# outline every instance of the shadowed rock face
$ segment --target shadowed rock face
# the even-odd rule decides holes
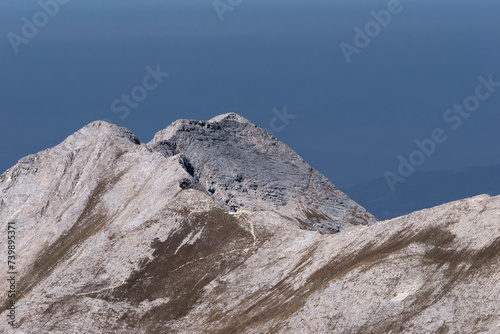
[[[297,218],[303,228],[325,232],[336,232],[348,225],[369,224],[376,222],[375,218],[337,189],[322,175],[315,170],[287,146],[251,122],[236,114],[231,113],[218,116],[209,121],[180,120],[156,134],[155,138],[147,146],[163,154],[167,157],[178,154],[182,155],[186,162],[186,168],[203,189],[214,197],[220,205],[226,208],[232,205],[246,209],[261,210],[270,206],[279,207],[289,204],[304,208],[304,219]]]
[[[0,177],[0,223],[6,236],[6,222],[15,222],[17,231],[17,325],[13,329],[4,321],[0,322],[0,333],[390,333],[498,333],[500,326],[500,197],[480,196],[451,203],[380,223],[348,198],[286,146],[247,120],[235,114],[225,114],[206,122],[181,120],[159,132],[150,144],[141,144],[129,130],[103,122],[94,122],[68,138],[58,146],[25,158]],[[0,287],[7,290],[6,271],[0,272]],[[1,294],[0,305],[8,304],[7,294]],[[0,238],[0,249],[7,249],[6,238]],[[237,206],[237,213],[228,213],[231,205]]]

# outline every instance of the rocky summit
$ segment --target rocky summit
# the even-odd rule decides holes
[[[131,131],[102,121],[92,123],[69,137],[58,146],[24,158],[0,177],[0,221],[3,236],[0,243],[5,259],[0,275],[2,312],[0,333],[394,333],[500,333],[500,197],[478,196],[381,222],[349,198],[287,146],[243,117],[230,112],[207,121],[179,120],[157,133],[151,142],[142,144]]]

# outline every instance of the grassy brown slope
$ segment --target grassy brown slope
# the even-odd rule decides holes
[[[250,256],[253,243],[253,237],[249,232],[240,226],[236,218],[219,209],[215,209],[210,211],[187,216],[181,227],[177,230],[165,241],[153,240],[151,246],[154,250],[152,258],[143,260],[139,270],[131,274],[125,284],[117,288],[107,296],[95,296],[114,301],[122,300],[137,305],[144,301],[152,301],[159,298],[168,298],[168,302],[152,309],[146,316],[140,318],[134,314],[125,315],[122,320],[134,326],[147,329],[148,333],[163,333],[170,330],[160,325],[185,317],[201,296],[205,287],[215,278],[236,268]],[[201,237],[192,244],[180,245],[189,236],[201,232]]]
[[[104,194],[114,187],[124,174],[124,172],[119,175],[111,179],[101,181],[93,191],[82,213],[72,227],[38,255],[33,265],[26,274],[21,277],[19,286],[20,296],[18,300],[27,295],[34,287],[51,274],[58,264],[70,258],[78,248],[88,239],[99,231],[103,227],[107,220],[106,215],[98,209],[98,205]]]
[[[428,279],[442,282],[441,287],[437,292],[431,289],[421,291],[415,298],[412,305],[397,318],[386,319],[380,322],[374,327],[360,326],[359,333],[386,333],[391,330],[399,331],[405,322],[435,303],[461,281],[469,276],[482,270],[488,270],[488,266],[500,256],[500,239],[496,239],[489,247],[479,251],[471,251],[453,248],[455,235],[440,227],[432,226],[417,232],[412,232],[411,226],[390,237],[380,245],[370,242],[357,252],[334,258],[324,266],[313,273],[299,289],[294,289],[292,283],[300,271],[292,270],[290,274],[271,289],[258,291],[250,299],[253,303],[236,316],[227,320],[227,325],[215,333],[240,333],[272,321],[276,326],[271,328],[270,332],[277,331],[292,315],[303,307],[310,296],[314,293],[322,290],[332,282],[339,279],[347,273],[359,268],[363,270],[383,262],[388,256],[400,252],[412,244],[417,243],[424,244],[429,249],[423,259],[425,266],[439,269],[446,265],[445,276],[440,278],[438,272]],[[311,254],[307,255],[303,261],[312,256],[314,249]]]

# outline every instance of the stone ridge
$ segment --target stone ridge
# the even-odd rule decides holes
[[[62,157],[71,162],[82,152],[86,152],[91,160],[102,165],[110,163],[127,152],[136,152],[145,159],[154,152],[160,153],[164,158],[177,157],[176,162],[186,175],[180,182],[179,187],[184,190],[191,189],[203,192],[208,195],[227,211],[233,205],[239,210],[256,211],[273,211],[278,212],[304,229],[324,233],[333,233],[355,225],[370,225],[378,220],[340,191],[325,177],[313,168],[289,147],[247,119],[232,112],[215,117],[208,121],[184,120],[177,120],[165,129],[158,132],[150,143],[142,144],[134,134],[128,129],[102,121],[92,122],[67,138],[64,142],[53,148],[21,160],[10,173],[13,180],[17,180],[16,174],[43,169],[40,160],[49,159],[54,164],[60,163],[54,157]]]
[[[229,112],[231,113],[222,114],[214,117],[207,122],[220,122],[224,120],[232,120],[236,121],[240,123],[249,123],[253,124],[252,122],[240,115],[233,112]]]
[[[303,228],[330,233],[351,225],[375,223],[376,219],[335,187],[325,177],[315,170],[295,152],[276,138],[243,117],[234,113],[229,113],[214,117],[210,121],[179,120],[157,133],[152,141],[147,144],[150,149],[159,152],[168,157],[180,154],[188,161],[194,181],[210,194],[224,207],[234,206],[251,210],[264,210],[290,206],[302,208],[303,217],[294,217]]]
[[[4,174],[21,166],[27,166],[34,163],[40,159],[40,155],[47,154],[51,151],[57,151],[62,148],[73,150],[78,150],[89,145],[98,146],[117,145],[116,139],[120,143],[126,146],[130,144],[140,145],[141,143],[135,134],[128,129],[105,121],[97,120],[85,126],[65,139],[62,143],[53,148],[49,148],[39,153],[29,155],[20,159],[17,164],[3,173]]]
[[[133,132],[126,128],[100,120],[91,123],[81,129],[76,133],[83,133],[87,135],[92,135],[90,134],[102,136],[104,134],[114,137],[123,138],[130,141],[135,144],[140,144],[140,142],[136,135]]]
[[[109,160],[115,159],[116,152],[127,152],[132,151],[134,147],[143,146],[135,135],[128,129],[103,121],[93,121],[65,139],[63,142],[56,146],[37,153],[29,155],[20,159],[17,164],[5,171],[0,177],[0,182],[8,178],[10,184],[7,189],[17,182],[20,176],[30,174],[34,175],[44,170],[48,173],[48,166],[57,170],[70,168],[66,164],[72,164],[77,159],[79,154],[89,154],[88,164],[95,160],[104,160],[101,158],[108,155],[104,152],[109,150]],[[81,171],[73,171],[79,175]],[[91,155],[95,152],[95,156]]]
[[[237,120],[232,115],[210,122],[178,121],[164,131],[150,147],[136,142],[128,130],[102,122],[92,123],[55,147],[25,158],[0,177],[0,221],[6,234],[8,221],[16,225],[16,327],[12,328],[6,321],[0,321],[0,333],[175,333],[179,334],[206,333],[497,333],[500,326],[500,223],[500,197],[481,196],[454,202],[369,226],[359,226],[355,219],[370,221],[368,214],[335,188],[326,178],[309,166],[289,148],[251,123]],[[0,273],[0,290],[12,289],[9,271],[3,269]],[[0,295],[1,317],[7,320],[10,297],[6,293]],[[223,197],[233,195],[228,203],[242,203],[237,213],[229,213]],[[2,236],[0,248],[6,250],[12,243]],[[335,230],[336,222],[343,233],[324,235]]]

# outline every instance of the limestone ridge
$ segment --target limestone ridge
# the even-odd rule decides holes
[[[125,334],[194,333],[499,333],[500,316],[500,197],[477,196],[368,226],[374,219],[308,165],[289,148],[250,122],[235,114],[225,114],[206,122],[180,120],[158,133],[150,144],[141,143],[129,130],[103,122],[95,122],[80,130],[55,147],[27,157],[0,176],[0,224],[6,237],[7,221],[16,225],[16,286],[17,326],[13,328],[4,321],[0,321],[0,333],[121,333]],[[11,289],[6,269],[0,272],[0,290]],[[8,293],[1,293],[1,317],[7,320]],[[0,249],[8,250],[8,238],[0,237]],[[238,205],[238,212],[229,214],[228,204]],[[342,228],[341,233],[325,234]]]
[[[0,215],[14,219],[19,215],[28,215],[33,219],[37,219],[45,214],[50,204],[60,202],[67,203],[68,207],[61,206],[58,210],[60,217],[73,214],[68,208],[82,205],[87,201],[89,196],[99,183],[112,179],[123,170],[114,168],[121,156],[129,152],[133,152],[144,155],[148,153],[147,148],[141,144],[135,135],[127,129],[101,121],[96,121],[86,126],[70,136],[60,144],[55,147],[20,159],[18,163],[0,176]],[[27,202],[30,198],[36,204],[30,207]]]
[[[324,177],[287,146],[250,121],[233,112],[215,117],[208,121],[179,120],[156,134],[153,140],[146,145],[152,150],[160,152],[166,157],[177,155],[182,156],[182,162],[191,176],[191,180],[185,182],[184,187],[195,187],[204,190],[215,198],[226,209],[230,206],[251,210],[264,210],[270,207],[276,209],[290,205],[303,211],[295,217],[302,228],[324,232],[336,232],[347,226],[373,223],[377,220],[335,187]]]
[[[274,211],[294,222],[301,228],[322,233],[333,233],[359,224],[370,225],[377,220],[335,187],[324,177],[287,146],[250,121],[234,113],[230,113],[215,117],[208,121],[179,120],[157,133],[150,143],[144,144],[128,129],[102,121],[93,122],[70,136],[60,145],[20,160],[18,164],[2,175],[0,181],[7,179],[5,192],[17,179],[18,174],[27,173],[37,174],[42,164],[47,177],[52,176],[51,182],[60,185],[56,178],[71,174],[63,191],[66,195],[79,193],[84,182],[88,182],[90,188],[105,180],[111,180],[124,170],[114,168],[125,154],[137,155],[137,159],[152,159],[159,152],[162,157],[173,161],[183,172],[177,174],[181,190],[192,189],[203,192],[210,196],[225,210],[234,205],[238,210],[259,211]],[[33,177],[23,181],[23,187],[35,186]],[[53,190],[45,187],[38,190],[48,196]]]

